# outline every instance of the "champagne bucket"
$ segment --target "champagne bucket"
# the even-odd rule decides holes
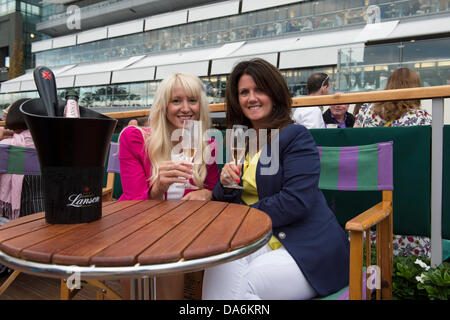
[[[60,101],[56,115],[60,117],[49,117],[40,99],[30,99],[23,103],[20,109],[31,132],[39,158],[44,188],[45,216],[47,222],[53,224],[72,224],[90,222],[101,219],[102,199],[102,186],[105,163],[112,135],[118,121],[86,108],[80,106],[80,118],[62,118],[65,102]]]

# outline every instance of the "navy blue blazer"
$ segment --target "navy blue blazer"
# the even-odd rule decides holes
[[[263,147],[259,161],[257,165],[256,179],[259,201],[250,206],[261,210],[269,215],[272,220],[273,233],[295,260],[297,264],[311,285],[321,297],[335,292],[348,285],[349,269],[349,242],[345,232],[328,206],[322,193],[318,187],[320,171],[320,163],[319,154],[315,143],[309,131],[302,125],[290,124],[280,131],[278,138],[279,148],[279,169],[272,175],[263,174],[262,170],[269,168],[275,158],[276,149],[272,154],[270,144]],[[223,201],[241,203],[241,190],[233,190],[230,194],[225,194],[224,189],[219,180],[213,191],[213,199]],[[271,161],[264,161],[263,155],[268,155]]]

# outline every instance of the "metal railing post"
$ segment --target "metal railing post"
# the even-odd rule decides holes
[[[443,130],[444,108],[444,98],[434,98],[432,101],[432,133],[431,152],[432,156],[431,177],[431,264],[434,268],[442,263],[442,194],[443,160]]]

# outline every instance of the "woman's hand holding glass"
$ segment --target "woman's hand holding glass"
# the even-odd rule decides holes
[[[193,164],[187,161],[182,160],[180,161],[164,161],[161,166],[159,170],[159,174],[157,179],[153,182],[152,188],[150,192],[150,198],[155,199],[160,199],[168,189],[171,184],[176,183],[184,183],[192,178],[193,172]]]
[[[244,189],[239,185],[240,181],[240,175],[242,166],[242,162],[245,155],[246,145],[246,132],[249,127],[242,125],[233,125],[232,131],[230,136],[228,145],[230,154],[232,155],[233,162],[226,164],[223,169],[220,179],[222,184],[225,188]]]
[[[220,180],[221,184],[225,187],[231,186],[233,188],[240,183],[240,175],[242,167],[241,163],[237,164],[233,162],[232,162],[225,164],[223,168],[220,176]]]

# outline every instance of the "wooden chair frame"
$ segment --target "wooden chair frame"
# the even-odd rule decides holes
[[[388,300],[392,299],[393,250],[393,226],[392,191],[383,191],[382,201],[368,210],[347,222],[345,227],[350,233],[350,257],[349,300],[362,300],[363,296],[363,261],[364,231],[366,234],[366,254],[365,256],[366,266],[371,266],[371,261],[370,238],[369,233],[371,227],[376,226],[376,236],[377,240],[376,251],[377,266],[379,266],[381,272],[380,277],[381,288],[377,288],[376,293],[376,299]],[[370,299],[371,294],[370,289],[366,288],[366,299]]]
[[[346,222],[345,229],[349,231],[350,242],[349,300],[358,300],[371,298],[371,289],[376,288],[376,299],[392,299],[393,239],[393,142],[383,142],[374,144],[342,147],[318,147],[321,161],[321,174],[318,187],[324,190],[360,192],[365,191],[382,191],[382,201]],[[376,265],[372,266],[371,257],[370,229],[376,226]],[[366,251],[365,261],[366,269],[366,278],[363,282],[364,271],[363,266],[364,234]],[[340,290],[338,299],[345,298]],[[363,295],[363,285],[365,281],[366,291]],[[371,283],[375,275],[375,286]],[[334,294],[327,299],[337,298]],[[370,172],[369,176],[364,174]]]
[[[113,166],[111,166],[112,162],[117,160],[118,154],[118,144],[114,142],[111,142],[108,160],[107,177],[107,181],[106,185],[102,190],[102,200],[103,202],[112,201],[113,199],[114,188],[115,178],[115,173],[118,173],[117,169]]]

